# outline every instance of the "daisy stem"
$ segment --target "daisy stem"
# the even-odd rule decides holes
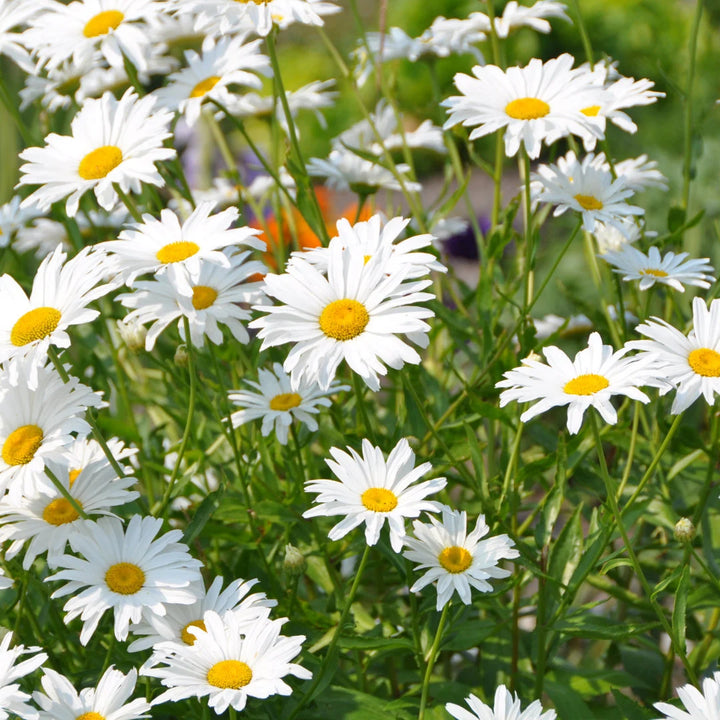
[[[188,368],[190,389],[186,422],[176,460],[171,476],[161,502],[157,515],[164,516],[170,501],[173,488],[179,475],[181,463],[188,443],[191,430],[193,424],[197,384],[197,375],[194,360],[194,349],[192,343],[189,322],[187,316],[183,316],[183,320],[188,359]]]
[[[360,376],[353,372],[352,375],[352,381],[354,392],[356,399],[356,407],[358,418],[362,423],[364,431],[364,436],[371,440],[375,445],[377,443],[374,431],[367,412],[364,395],[364,388],[361,384]]]
[[[622,496],[623,491],[631,473],[637,438],[640,413],[640,402],[635,400],[632,428],[627,458],[624,471],[617,494],[618,503]]]
[[[113,183],[113,187],[118,196],[127,208],[130,214],[137,223],[142,223],[142,217],[137,207],[132,199],[120,187],[118,183]]]
[[[663,609],[658,603],[654,593],[643,571],[623,522],[622,515],[617,500],[617,490],[608,470],[596,415],[591,412],[590,421],[595,442],[601,475],[605,484],[607,500],[631,563],[636,575],[651,606],[655,612],[664,630],[671,639],[672,646],[684,667],[688,678],[692,684],[697,685],[697,677],[694,669],[690,663],[683,648],[677,646],[674,634]]]
[[[55,487],[70,504],[82,519],[89,519],[89,517],[82,507],[72,495],[68,491],[57,477],[48,466],[45,466],[45,473]]]
[[[590,68],[592,71],[594,64],[592,46],[581,14],[578,0],[571,0],[571,1],[576,19],[576,25],[580,33],[581,39]]]
[[[530,158],[523,146],[521,157],[521,170],[524,188],[523,203],[524,236],[525,254],[523,269],[525,275],[524,298],[523,307],[527,309],[524,314],[523,322],[527,322],[528,318],[527,313],[533,302],[535,252],[532,222],[531,190],[530,185]]]
[[[203,111],[203,116],[222,156],[223,160],[235,181],[239,183],[240,177],[237,163],[225,137],[213,112],[210,108],[206,106]]]
[[[420,705],[418,716],[418,720],[424,720],[430,681],[432,673],[437,656],[442,637],[445,624],[450,606],[450,602],[447,601],[442,611],[434,639],[427,658],[427,664],[422,686]]]
[[[685,110],[684,125],[684,150],[682,207],[687,211],[690,197],[690,187],[692,176],[692,95],[695,76],[697,47],[700,23],[704,5],[703,0],[697,0],[695,13],[690,38],[687,86],[684,97]]]

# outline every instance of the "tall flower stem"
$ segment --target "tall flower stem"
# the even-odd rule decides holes
[[[438,653],[450,605],[448,601],[443,608],[433,642],[426,660],[426,669],[422,685],[420,705],[418,716],[418,720],[424,720],[429,689],[429,685],[432,673]]]
[[[128,210],[130,214],[137,223],[142,223],[142,217],[135,203],[130,196],[121,189],[118,183],[113,183],[113,187],[118,196]]]
[[[82,507],[72,495],[68,491],[57,477],[47,465],[45,468],[45,473],[55,487],[70,504],[82,519],[89,519],[89,517]]]
[[[694,83],[696,66],[697,44],[701,19],[703,10],[703,0],[697,0],[695,14],[690,37],[688,74],[684,100],[684,146],[682,207],[687,210],[689,204],[692,169],[692,95]]]

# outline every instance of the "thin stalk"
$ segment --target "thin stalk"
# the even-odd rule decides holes
[[[373,442],[375,442],[375,436],[372,423],[370,422],[365,403],[364,387],[361,383],[361,379],[354,371],[352,374],[352,383],[354,392],[356,399],[356,408],[358,417],[363,426],[365,436]]]
[[[692,95],[694,83],[696,66],[697,44],[703,8],[703,0],[697,0],[696,9],[690,37],[688,78],[684,101],[685,101],[684,126],[684,150],[682,207],[687,210],[689,205],[692,162]]]
[[[640,402],[635,400],[633,419],[629,449],[624,472],[618,490],[617,498],[619,502],[627,482],[630,476],[633,462],[637,438],[639,422],[639,412]]]
[[[237,163],[231,150],[214,114],[208,106],[204,111],[203,115],[227,167],[236,182],[239,182],[240,177]]]
[[[136,222],[141,223],[143,222],[142,217],[134,201],[120,187],[118,183],[113,183],[113,187],[119,198],[124,203],[130,214]]]
[[[418,720],[424,720],[430,681],[441,641],[445,624],[450,606],[449,600],[443,608],[435,635],[434,640],[427,658],[427,663],[422,685],[420,706],[418,716]]]
[[[45,473],[55,487],[70,504],[82,519],[89,519],[88,515],[77,501],[68,491],[62,483],[47,465],[45,468]]]
[[[591,71],[594,67],[593,52],[592,47],[587,30],[583,21],[578,0],[571,0],[575,15],[576,25],[579,31],[586,56],[586,59],[590,66]]]

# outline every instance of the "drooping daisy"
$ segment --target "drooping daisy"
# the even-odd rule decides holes
[[[287,445],[289,428],[294,420],[304,423],[312,433],[318,429],[318,424],[314,416],[319,413],[319,407],[328,407],[332,404],[329,396],[338,392],[351,390],[349,386],[334,382],[324,391],[315,382],[305,379],[293,381],[279,363],[274,363],[272,370],[260,368],[258,372],[258,382],[245,379],[245,383],[257,391],[231,391],[228,397],[234,404],[243,408],[232,413],[231,419],[234,429],[245,423],[259,418],[263,419],[261,431],[264,437],[268,436],[273,428],[280,444]]]
[[[194,645],[197,636],[188,629],[194,627],[205,631],[204,613],[211,610],[223,618],[227,612],[236,614],[239,626],[245,623],[249,625],[268,618],[270,609],[278,603],[266,597],[265,593],[249,593],[250,589],[260,581],[255,579],[247,580],[237,579],[230,583],[226,589],[222,591],[223,577],[216,577],[206,592],[203,584],[197,590],[198,598],[194,603],[187,605],[166,605],[166,616],[153,616],[130,629],[132,633],[141,637],[130,644],[127,650],[134,652],[157,646],[157,655],[147,663],[151,667],[162,654],[172,650],[172,645]]]
[[[120,295],[118,299],[125,307],[134,308],[127,318],[129,322],[153,323],[146,334],[145,349],[151,351],[159,334],[172,322],[179,319],[178,325],[181,338],[185,341],[184,318],[188,319],[192,343],[199,347],[204,346],[205,336],[216,345],[223,343],[223,333],[218,324],[227,326],[235,339],[244,344],[250,339],[246,329],[246,324],[252,314],[239,304],[260,301],[262,282],[247,282],[255,275],[264,273],[266,269],[262,262],[249,260],[249,251],[233,255],[229,249],[224,253],[228,261],[229,267],[210,262],[203,263],[197,274],[193,274],[180,264],[170,266],[167,272],[159,275],[152,281],[136,281],[132,293]]]
[[[619,251],[625,246],[633,243],[640,239],[643,235],[650,238],[656,234],[645,231],[643,226],[630,217],[624,220],[621,220],[622,228],[620,229],[612,225],[607,225],[600,222],[596,222],[593,234],[597,243],[599,256],[602,256],[609,252]]]
[[[189,272],[198,273],[202,262],[213,262],[230,268],[230,261],[221,249],[231,246],[246,246],[264,251],[265,244],[254,237],[259,231],[250,227],[230,228],[239,215],[237,208],[232,207],[212,215],[214,202],[204,202],[199,204],[189,217],[181,224],[178,216],[167,208],[162,211],[159,220],[148,214],[143,215],[143,222],[131,225],[131,229],[122,231],[117,240],[108,241],[102,244],[112,256],[118,270],[130,285],[139,274],[155,272],[174,264],[183,264]]]
[[[499,560],[518,557],[519,553],[514,547],[514,542],[505,534],[481,540],[490,531],[483,515],[479,516],[474,530],[468,534],[466,513],[453,510],[446,506],[440,506],[442,513],[442,521],[430,516],[430,525],[417,520],[412,524],[415,537],[409,536],[403,540],[408,549],[402,553],[406,558],[420,564],[414,569],[419,570],[427,569],[426,573],[410,587],[411,592],[417,592],[429,584],[437,582],[437,597],[436,610],[441,610],[456,591],[464,604],[471,604],[471,587],[481,592],[489,592],[493,589],[488,579],[510,577],[511,571],[497,567]]]
[[[9,648],[14,633],[8,631],[0,642],[0,720],[7,720],[10,714],[28,720],[38,720],[38,711],[28,703],[30,696],[20,690],[20,686],[17,680],[35,671],[48,658],[47,653],[41,652],[16,663],[20,657],[41,650],[37,647],[31,647],[25,648],[22,644]]]
[[[539,0],[529,7],[519,5],[516,0],[510,0],[504,8],[502,16],[495,18],[495,27],[498,37],[507,38],[511,30],[520,27],[529,27],[538,32],[546,34],[551,31],[551,26],[547,18],[558,18],[570,22],[570,18],[566,15],[566,6],[562,3],[555,0]]]
[[[127,90],[119,101],[109,92],[98,99],[88,99],[71,122],[71,136],[63,136],[52,133],[46,137],[46,147],[30,147],[20,153],[20,158],[28,162],[20,167],[22,174],[18,185],[37,185],[41,186],[23,201],[23,206],[37,206],[44,211],[48,211],[53,203],[68,196],[66,207],[68,215],[74,217],[78,210],[80,197],[92,188],[101,207],[110,211],[119,200],[112,184],[117,183],[123,192],[139,192],[143,183],[161,186],[165,183],[153,163],[175,157],[175,149],[163,146],[163,141],[171,135],[168,128],[173,116],[169,111],[155,109],[155,98],[148,96],[140,98],[131,90]]]
[[[244,43],[242,37],[225,37],[216,43],[211,37],[204,41],[201,55],[191,50],[185,52],[186,67],[169,76],[167,85],[154,92],[160,105],[183,114],[189,125],[194,125],[200,115],[202,102],[216,100],[227,107],[234,95],[228,86],[237,85],[261,88],[262,82],[257,74],[269,75],[269,58],[260,52],[260,40]]]
[[[500,408],[513,401],[522,403],[538,401],[521,415],[521,421],[525,422],[553,407],[568,406],[567,428],[571,434],[576,434],[580,428],[584,414],[588,407],[593,406],[608,424],[617,423],[617,413],[610,401],[613,396],[620,394],[645,403],[649,402],[648,396],[637,388],[642,385],[651,384],[654,376],[647,363],[640,361],[637,357],[627,358],[623,356],[634,346],[630,343],[615,353],[612,346],[603,344],[600,335],[594,331],[589,338],[587,348],[578,352],[573,361],[558,347],[550,346],[542,348],[547,364],[539,360],[526,359],[521,366],[504,373],[504,379],[495,385],[499,388],[507,388],[500,394]]]
[[[656,317],[636,327],[636,331],[649,339],[629,342],[626,347],[643,351],[642,355],[655,365],[657,373],[678,389],[671,409],[671,414],[678,414],[688,408],[702,395],[710,406],[714,403],[715,395],[720,393],[720,299],[712,300],[709,310],[703,299],[696,297],[693,301],[693,327],[687,336],[662,319]]]
[[[7,496],[0,502],[0,542],[11,541],[4,557],[12,560],[26,545],[23,563],[24,569],[29,569],[36,557],[44,552],[48,552],[48,565],[54,567],[54,558],[64,553],[68,539],[83,523],[77,510],[48,480],[37,487],[24,487],[21,497]],[[139,493],[128,489],[136,482],[134,477],[118,478],[109,463],[103,459],[87,465],[76,477],[72,477],[69,467],[49,460],[47,465],[70,495],[87,515],[112,515],[112,507],[124,505],[139,497]]]
[[[655,161],[650,161],[647,155],[643,154],[635,158],[630,158],[615,164],[615,171],[618,177],[622,178],[628,187],[637,192],[641,192],[649,188],[656,188],[667,191],[668,189],[667,178],[657,169],[659,164]]]
[[[540,165],[533,177],[532,195],[534,201],[556,205],[554,216],[560,215],[569,209],[582,214],[583,228],[588,232],[593,232],[597,221],[612,225],[622,232],[627,227],[622,223],[626,218],[644,214],[644,210],[637,206],[630,205],[625,201],[635,193],[621,177],[614,179],[610,170],[606,165],[604,153],[599,155],[588,154],[580,162],[570,150],[567,155],[559,160],[558,164]]]
[[[165,604],[191,604],[197,599],[195,586],[200,580],[198,569],[203,563],[190,557],[187,546],[177,541],[183,536],[181,530],[173,530],[155,538],[164,523],[161,518],[133,515],[124,531],[121,520],[114,518],[101,518],[95,522],[85,521],[81,529],[68,539],[73,551],[84,557],[64,555],[56,557],[56,565],[63,569],[46,579],[52,581],[68,580],[66,584],[54,592],[52,598],[72,596],[65,604],[65,623],[69,624],[74,618],[80,616],[83,622],[80,641],[84,646],[90,640],[107,609],[114,611],[114,633],[118,640],[126,640],[131,623],[139,623],[143,617],[166,614]]]
[[[384,247],[366,262],[363,253],[356,248],[344,248],[342,240],[336,238],[330,241],[327,278],[306,261],[296,260],[283,275],[268,274],[265,278],[265,293],[283,303],[275,306],[260,305],[253,308],[268,314],[250,323],[250,328],[260,328],[259,336],[263,341],[261,349],[294,342],[283,367],[298,378],[305,377],[318,382],[323,389],[328,389],[341,360],[345,359],[353,371],[358,373],[373,391],[380,388],[379,376],[387,373],[386,365],[398,370],[405,362],[418,364],[420,355],[398,336],[405,335],[422,347],[426,346],[429,327],[423,319],[433,316],[433,311],[413,304],[433,298],[432,294],[421,292],[432,281],[422,280],[405,283],[403,270],[387,275],[388,248]]]
[[[37,271],[29,298],[13,277],[7,274],[0,276],[0,362],[4,363],[13,358],[27,358],[32,366],[38,367],[46,363],[48,349],[51,345],[62,348],[71,346],[67,330],[70,326],[90,322],[99,315],[99,311],[87,307],[89,303],[106,294],[116,286],[112,283],[102,283],[108,270],[107,257],[103,251],[85,247],[74,257],[68,260],[62,246],[58,245],[53,253],[44,259]]]
[[[659,712],[663,713],[663,717],[656,720],[715,720],[720,717],[720,672],[715,672],[712,678],[704,678],[702,684],[702,692],[690,684],[677,688],[677,694],[686,710],[682,710],[670,704],[663,702],[655,703],[654,706]]]
[[[50,669],[44,669],[44,675],[41,682],[44,692],[33,692],[33,700],[40,707],[39,720],[76,720],[80,717],[84,720],[135,720],[149,717],[150,704],[142,697],[130,700],[135,690],[137,679],[137,670],[133,668],[126,675],[111,665],[103,674],[95,687],[85,688],[78,693],[70,681],[61,674]]]
[[[455,703],[446,703],[445,708],[450,715],[457,720],[555,720],[556,716],[555,710],[544,711],[539,700],[535,700],[523,710],[518,695],[509,691],[503,684],[496,688],[493,708],[482,702],[477,696],[470,694],[465,700],[472,713]]]
[[[415,467],[415,456],[406,439],[400,440],[385,460],[382,450],[364,439],[362,443],[362,456],[348,446],[348,453],[334,447],[329,450],[333,460],[325,460],[338,480],[319,479],[306,482],[306,491],[317,493],[316,505],[302,514],[305,518],[323,516],[344,515],[343,519],[332,528],[328,535],[331,540],[338,540],[364,522],[366,542],[371,546],[378,542],[381,529],[387,519],[391,544],[395,552],[400,552],[405,536],[405,518],[417,518],[422,511],[436,512],[442,509],[440,503],[425,499],[446,486],[446,478],[437,478],[415,483],[433,467],[427,462]]]
[[[64,450],[74,441],[73,432],[83,435],[90,433],[90,427],[83,417],[87,407],[101,407],[103,403],[99,395],[73,377],[65,384],[53,367],[29,368],[27,361],[14,361],[0,379],[0,496],[8,487],[14,495],[21,493],[24,486],[30,483],[34,486],[33,477],[42,473],[48,460],[61,458]],[[30,372],[35,374],[35,389],[28,388]]]
[[[31,73],[35,71],[35,64],[31,59],[24,43],[24,38],[18,33],[13,30],[23,25],[31,18],[43,9],[43,3],[28,3],[21,0],[0,0],[0,55],[4,55],[11,59],[26,72]]]
[[[0,248],[6,247],[19,229],[24,227],[30,221],[35,219],[38,214],[38,210],[31,208],[20,208],[21,197],[16,195],[7,203],[0,206]]]
[[[219,715],[231,706],[239,712],[245,708],[248,698],[264,699],[274,694],[291,695],[292,689],[282,678],[289,674],[302,679],[310,679],[313,674],[292,661],[300,651],[304,636],[282,636],[279,631],[286,620],[259,620],[248,628],[240,615],[232,612],[226,613],[222,618],[214,611],[207,611],[204,616],[205,631],[196,626],[189,629],[196,639],[192,645],[177,645],[174,651],[161,659],[165,667],[144,668],[141,673],[160,679],[167,690],[154,700],[154,704],[179,701],[189,697],[208,697],[208,704]]]
[[[20,254],[32,251],[38,261],[42,261],[60,245],[68,252],[72,248],[66,228],[60,222],[47,218],[41,217],[31,221],[27,227],[21,227],[17,229],[13,249]]]
[[[685,292],[684,284],[707,288],[716,280],[711,274],[715,271],[707,258],[686,260],[689,254],[685,252],[676,254],[670,251],[663,257],[657,247],[651,247],[646,254],[631,245],[627,245],[617,251],[604,253],[601,257],[615,268],[614,271],[622,275],[624,281],[639,280],[639,289],[644,291],[657,283],[667,285],[680,292]]]
[[[508,156],[515,156],[522,142],[530,158],[538,158],[543,141],[547,146],[568,135],[601,139],[603,135],[600,125],[596,119],[583,114],[581,109],[593,104],[597,93],[586,73],[572,67],[575,59],[568,53],[544,63],[538,59],[532,59],[526,67],[511,67],[505,71],[493,65],[475,66],[472,70],[475,77],[459,73],[455,77],[455,85],[463,95],[448,98],[440,104],[449,109],[450,117],[443,127],[448,128],[460,123],[476,128],[469,134],[472,140],[505,128],[505,151]]]

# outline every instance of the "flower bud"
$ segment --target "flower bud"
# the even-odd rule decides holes
[[[676,524],[674,530],[674,536],[676,540],[686,543],[691,542],[696,533],[696,529],[690,519],[683,517]]]
[[[117,327],[121,338],[130,351],[137,352],[144,349],[147,332],[147,328],[136,320],[129,320],[127,317],[117,321]]]
[[[187,348],[185,344],[180,344],[177,348],[174,357],[174,363],[179,367],[186,367],[189,361],[188,352]]]
[[[291,578],[299,577],[304,574],[307,564],[305,559],[299,549],[290,544],[287,544],[285,550],[285,555],[283,563],[283,569],[286,575]]]

